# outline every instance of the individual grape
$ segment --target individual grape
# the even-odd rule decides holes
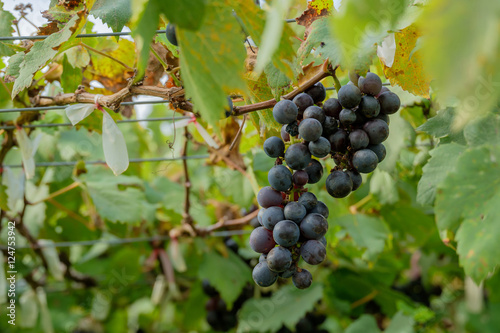
[[[281,137],[284,142],[289,142],[290,140],[290,135],[286,130],[286,129],[288,125],[283,125],[281,129]]]
[[[342,129],[340,129],[328,138],[331,144],[332,150],[332,151],[341,153],[346,151],[347,147],[348,140],[348,136],[346,131]]]
[[[363,149],[354,153],[352,160],[353,165],[357,170],[358,172],[363,173],[369,173],[375,170],[377,166],[378,162],[378,158],[376,154],[372,150],[368,149]]]
[[[284,142],[278,137],[274,136],[272,136],[267,139],[264,143],[263,147],[264,151],[269,157],[276,158],[284,156],[285,146]]]
[[[267,260],[267,264],[270,270],[276,272],[282,272],[286,270],[291,267],[292,261],[292,256],[290,251],[284,247],[279,246],[274,248],[268,253]]]
[[[363,113],[359,112],[355,112],[356,116],[356,119],[354,123],[353,122],[353,126],[358,126],[362,127],[369,119],[364,116]]]
[[[298,224],[302,221],[302,219],[306,216],[307,212],[306,208],[301,204],[297,202],[293,201],[287,204],[284,209],[284,213],[285,219],[290,220]]]
[[[325,157],[330,153],[331,149],[331,145],[328,139],[324,138],[325,137],[320,137],[318,140],[309,142],[308,148],[312,155],[316,157],[321,158]]]
[[[312,97],[309,94],[305,93],[301,93],[294,97],[292,101],[295,103],[298,108],[299,114],[303,114],[306,109],[311,106],[314,105],[314,101]]]
[[[356,107],[360,102],[362,97],[361,92],[357,86],[353,85],[344,85],[339,89],[338,94],[338,99],[340,103],[343,107],[348,109]]]
[[[264,208],[267,208],[272,206],[276,206],[280,205],[283,200],[283,198],[280,192],[275,190],[269,186],[265,187],[263,187],[259,192],[257,196],[257,200],[260,206]]]
[[[298,186],[302,186],[306,185],[309,179],[308,173],[306,171],[302,170],[297,170],[292,176],[292,180],[294,184]]]
[[[261,208],[259,211],[258,215],[257,216],[259,222],[262,226],[262,218],[264,211],[265,213],[266,208]]]
[[[261,254],[259,257],[259,263],[262,262],[266,262],[267,260],[267,254]]]
[[[342,171],[335,170],[327,177],[326,184],[326,188],[329,194],[333,197],[337,198],[341,198],[345,197],[352,191],[353,185],[352,181],[348,174]]]
[[[324,261],[326,257],[326,249],[324,245],[318,240],[309,240],[304,243],[301,247],[301,255],[305,262],[311,265],[317,265]]]
[[[385,121],[378,119],[372,119],[363,125],[363,130],[367,133],[370,140],[370,144],[374,145],[379,144],[386,140],[389,135],[389,129],[388,125]]]
[[[377,98],[382,94],[386,92],[390,92],[390,91],[387,87],[383,86],[382,86],[381,90],[377,96],[376,96]]]
[[[253,270],[252,275],[253,278],[256,284],[262,287],[268,287],[275,283],[278,277],[277,273],[270,270],[267,263],[263,262],[261,262],[256,265]]]
[[[237,243],[234,239],[230,238],[229,238],[224,241],[226,247],[235,253],[238,254],[239,247]]]
[[[268,180],[271,187],[279,191],[286,191],[290,189],[292,185],[292,174],[288,168],[283,165],[274,165],[270,170],[268,174]]]
[[[362,177],[359,172],[358,172],[355,170],[347,170],[346,172],[350,177],[352,181],[353,185],[352,190],[353,191],[357,190],[362,183]]]
[[[343,109],[340,113],[339,117],[340,121],[344,126],[348,126],[353,124],[356,120],[357,118],[356,114],[353,110],[349,109]]]
[[[308,183],[310,184],[314,184],[320,181],[323,175],[323,168],[322,164],[318,161],[313,159],[309,164],[304,170],[308,175]]]
[[[318,240],[321,242],[326,248],[327,242],[325,236],[324,236]]]
[[[380,112],[380,105],[377,99],[372,96],[365,95],[362,98],[358,108],[357,113],[361,113],[362,114],[367,118],[373,118],[377,116]]]
[[[322,83],[321,82],[317,82],[316,84],[306,90],[306,93],[311,96],[315,104],[316,104],[323,101],[326,97],[326,90]]]
[[[299,269],[292,277],[292,281],[295,287],[299,289],[307,289],[312,283],[312,276],[310,272],[308,270],[304,269]]]
[[[315,327],[312,324],[308,319],[304,317],[305,318],[301,318],[297,323],[295,327],[295,331],[298,332],[311,332],[318,333],[315,331]]]
[[[312,118],[308,118],[301,121],[299,125],[299,135],[306,141],[314,141],[318,139],[321,135],[323,130],[322,127],[321,123],[316,119]]]
[[[303,219],[300,225],[300,229],[301,233],[305,238],[310,239],[319,239],[325,235],[328,229],[328,223],[326,219],[322,215],[315,213],[310,213]]]
[[[382,162],[385,158],[386,154],[386,149],[384,145],[382,144],[378,144],[376,145],[369,145],[367,148],[371,150],[377,155],[378,159],[378,163]]]
[[[349,140],[351,148],[355,151],[365,148],[369,145],[369,140],[370,142],[368,135],[363,130],[359,129],[352,131],[349,135]]]
[[[284,278],[288,278],[292,277],[297,270],[296,266],[292,264],[288,269],[284,271],[279,273],[279,277]]]
[[[255,252],[260,253],[268,253],[275,245],[275,240],[274,242],[272,231],[269,230],[263,227],[259,227],[254,229],[250,235],[249,242],[251,247]]]
[[[275,105],[273,109],[273,116],[276,121],[281,124],[288,124],[296,120],[298,113],[298,109],[296,105],[292,101],[288,100],[282,100]]]
[[[390,92],[385,92],[379,95],[378,100],[380,104],[380,112],[386,114],[392,114],[396,113],[399,109],[401,104],[400,99],[397,94],[394,93],[389,91]]]
[[[290,136],[294,137],[298,135],[299,133],[298,127],[298,123],[297,121],[293,121],[293,122],[287,125],[286,126],[286,131]]]
[[[224,108],[226,117],[232,116],[234,108],[233,102],[230,96],[227,97],[228,105],[225,109]]]
[[[323,109],[326,116],[332,117],[338,120],[339,119],[339,115],[342,109],[342,106],[337,98],[331,98],[327,100],[326,100],[324,104],[323,105]]]
[[[299,197],[298,202],[304,206],[308,212],[312,210],[317,204],[318,201],[316,197],[313,193],[309,192],[305,192]]]
[[[354,70],[350,70],[349,72],[348,70],[348,75],[350,82],[356,86],[358,86],[358,82],[361,75],[357,73],[358,72]]]
[[[285,161],[287,164],[287,166],[294,170],[301,170],[305,168],[311,161],[311,155],[308,148],[305,144],[301,143],[297,143],[290,146],[285,153]]]
[[[285,247],[289,247],[295,245],[299,239],[300,235],[300,230],[296,223],[290,220],[284,220],[279,222],[278,222],[274,228],[273,232],[273,236],[276,243],[280,245]]]
[[[327,138],[336,131],[338,130],[338,124],[336,119],[332,117],[326,116],[323,125],[322,124],[323,128],[322,136]]]
[[[382,88],[382,82],[380,78],[377,74],[370,72],[368,72],[365,77],[360,77],[358,81],[358,86],[361,92],[372,96],[375,96],[379,94]]]
[[[261,224],[258,219],[259,218],[252,218],[249,223],[251,227],[255,228],[261,226]]]
[[[383,113],[381,113],[374,119],[379,119],[385,121],[389,126],[390,122],[390,119],[388,115]]]
[[[311,210],[311,213],[316,213],[320,214],[326,218],[328,218],[329,214],[329,210],[325,203],[321,201],[318,201],[316,206]]]
[[[303,116],[304,119],[313,118],[317,120],[322,124],[324,123],[326,117],[324,112],[323,109],[317,106],[314,105],[309,107],[304,111]]]
[[[168,23],[166,29],[166,36],[168,41],[172,44],[176,46],[178,46],[178,42],[176,32],[176,27],[174,24]]]
[[[285,219],[283,208],[282,208],[278,206],[274,206],[267,208],[262,217],[262,224],[266,229],[273,230],[273,229],[277,223]]]
[[[214,297],[219,295],[218,291],[211,285],[207,279],[203,279],[202,282],[202,287],[203,291],[207,296]]]

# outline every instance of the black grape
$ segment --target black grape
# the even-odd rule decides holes
[[[326,188],[329,194],[333,197],[338,198],[342,198],[347,196],[351,192],[353,187],[353,183],[351,179],[348,174],[344,173],[343,171],[335,170],[327,177],[326,184]]]
[[[204,279],[202,281],[202,287],[203,291],[207,296],[214,297],[218,295],[219,294],[217,290],[210,284],[208,280]]]
[[[306,242],[301,246],[301,255],[305,262],[311,265],[315,265],[319,264],[325,260],[326,256],[326,249],[324,245],[320,241],[316,240],[310,240]]]
[[[306,93],[301,93],[296,96],[292,100],[297,106],[300,114],[304,113],[305,110],[309,107],[313,105],[314,105],[314,101],[312,97]]]
[[[383,93],[379,95],[378,100],[380,104],[381,109],[380,110],[381,113],[388,114],[392,114],[396,113],[399,109],[401,104],[400,99],[395,93],[389,91]]]
[[[284,142],[278,137],[274,136],[272,136],[267,139],[264,143],[263,147],[264,151],[269,157],[276,158],[284,156],[285,146]]]
[[[363,130],[367,133],[370,140],[370,144],[380,144],[388,138],[389,134],[389,129],[388,125],[385,121],[378,119],[372,119],[363,125]]]
[[[289,247],[295,245],[299,239],[300,235],[300,230],[296,223],[290,220],[285,220],[277,223],[273,231],[273,236],[276,243],[280,245],[285,247]]]
[[[274,242],[272,231],[269,230],[263,227],[259,227],[254,229],[250,235],[249,242],[251,247],[255,252],[260,253],[268,253],[275,245],[275,240]]]
[[[376,154],[372,150],[368,149],[361,149],[363,150],[356,151],[353,156],[352,161],[353,165],[357,170],[358,172],[363,173],[369,173],[374,171],[377,166],[378,162],[378,158]]]
[[[314,105],[309,107],[304,111],[303,116],[304,119],[311,118],[313,118],[317,120],[322,124],[324,123],[326,117],[324,112],[323,109],[317,106]]]
[[[304,192],[306,193],[302,193],[298,200],[298,203],[302,204],[306,209],[308,212],[312,210],[317,204],[318,201],[316,197],[313,193],[309,192]]]
[[[290,141],[290,135],[286,130],[286,129],[288,125],[283,125],[281,129],[281,137],[284,142],[286,142]]]
[[[329,140],[331,145],[332,151],[337,152],[345,152],[347,148],[348,138],[347,132],[343,129],[339,129],[339,130],[329,137]]]
[[[323,128],[322,136],[327,138],[336,131],[338,130],[338,124],[336,119],[332,117],[326,116],[323,125],[322,124]]]
[[[237,243],[234,239],[230,238],[227,238],[229,239],[226,239],[224,243],[225,243],[226,247],[235,253],[238,254],[239,247]]]
[[[310,184],[314,184],[320,181],[323,175],[323,168],[322,164],[318,161],[314,159],[307,165],[304,170],[308,175],[308,183]]]
[[[377,99],[372,96],[368,96],[366,95],[364,96],[363,96],[359,105],[357,112],[362,114],[367,118],[373,118],[379,115],[380,111],[380,105]]]
[[[309,142],[308,148],[312,155],[316,157],[321,158],[325,157],[330,153],[331,149],[331,145],[328,139],[324,138],[325,137],[320,137],[318,140]]]
[[[298,109],[296,105],[292,101],[288,100],[282,100],[275,105],[273,109],[273,116],[276,121],[281,124],[288,124],[296,120],[298,113]]]
[[[266,262],[267,260],[267,254],[261,254],[259,257],[259,263],[262,262]]]
[[[312,118],[308,118],[301,121],[299,125],[299,135],[306,141],[314,141],[321,137],[322,131],[323,131],[321,123],[316,119]]]
[[[168,23],[166,29],[166,36],[168,41],[172,44],[176,46],[178,46],[178,42],[176,34],[176,27],[174,24]]]
[[[328,218],[329,214],[329,210],[325,203],[321,201],[318,201],[316,206],[311,210],[311,213],[316,213],[320,214],[326,218]]]
[[[357,86],[353,85],[343,85],[339,90],[338,95],[338,99],[340,103],[343,107],[348,109],[356,107],[360,102],[362,97],[361,92]]]
[[[280,205],[283,200],[283,198],[281,192],[275,190],[269,186],[265,187],[263,187],[259,192],[257,196],[257,200],[260,206],[266,208],[273,206],[277,206]]]
[[[259,211],[258,215],[257,216],[259,222],[262,226],[262,218],[264,211],[265,213],[266,208],[261,208]]]
[[[315,104],[316,104],[323,101],[326,97],[326,90],[322,83],[321,82],[317,82],[317,83],[308,89],[306,91],[307,94],[311,96]]]
[[[284,278],[289,278],[293,276],[297,269],[296,268],[293,264],[288,268],[288,269],[284,271],[279,273],[279,277]]]
[[[307,212],[306,208],[301,204],[297,202],[293,201],[288,203],[287,204],[284,209],[284,215],[285,219],[293,221],[298,224],[302,221],[302,219],[306,216]]]
[[[299,134],[298,127],[298,123],[297,121],[293,121],[293,122],[287,125],[286,126],[286,131],[290,136],[294,137],[298,135]]]
[[[267,258],[267,264],[270,270],[276,272],[282,272],[286,270],[291,267],[292,261],[292,256],[290,251],[284,247],[279,246],[274,248],[268,253]]]
[[[362,183],[362,177],[359,172],[358,172],[355,170],[347,170],[346,172],[350,177],[352,181],[353,185],[352,190],[353,191],[357,190]]]
[[[355,112],[353,110],[349,109],[343,109],[340,113],[339,117],[340,121],[344,126],[348,126],[354,124],[352,123],[356,122],[357,117]]]
[[[349,135],[349,140],[351,148],[355,151],[361,149],[366,148],[369,144],[369,140],[370,142],[368,135],[363,130],[359,129],[352,131]]]
[[[360,77],[358,80],[358,86],[361,92],[372,96],[375,96],[379,94],[382,88],[382,82],[380,78],[377,74],[369,72],[368,72],[365,77]]]
[[[309,287],[312,283],[312,276],[311,274],[308,270],[304,269],[300,269],[302,270],[296,272],[292,277],[292,281],[295,287],[299,289],[305,289]]]
[[[389,126],[390,122],[390,119],[388,115],[383,113],[381,113],[375,118],[378,119],[385,121]]]
[[[292,174],[288,168],[283,165],[276,165],[269,170],[268,176],[268,180],[271,187],[279,191],[286,191],[290,189],[292,185]]]
[[[325,236],[324,236],[318,240],[321,242],[326,248],[327,242]],[[262,254],[261,257],[263,256]]]
[[[387,92],[391,91],[387,88],[388,87],[382,86],[381,90],[377,96],[376,96],[377,98],[382,94],[386,92]]]
[[[290,146],[285,153],[285,159],[287,166],[294,170],[301,170],[305,168],[311,161],[311,155],[308,148],[305,144],[301,143],[297,143]]]
[[[328,229],[328,223],[326,219],[321,215],[316,213],[312,213],[307,215],[302,221],[300,225],[300,229],[301,233],[305,238],[310,239],[314,239],[318,240],[325,235]]]
[[[297,170],[292,176],[292,180],[294,184],[301,187],[302,186],[306,185],[309,179],[308,173],[306,171],[302,170]]]
[[[334,118],[338,120],[339,119],[339,115],[342,109],[342,106],[337,98],[331,98],[327,100],[326,100],[324,104],[323,105],[323,109],[326,116],[329,116]]]
[[[275,283],[278,277],[277,273],[270,270],[267,263],[263,262],[261,262],[256,265],[253,270],[252,275],[253,278],[256,284],[262,287],[268,287]]]
[[[266,229],[273,230],[274,226],[279,222],[285,219],[283,208],[282,208],[278,206],[274,206],[267,208],[262,217],[262,224]]]
[[[371,150],[377,155],[378,159],[378,163],[382,162],[385,158],[386,154],[386,150],[384,145],[382,144],[378,144],[376,145],[369,145],[367,148]]]

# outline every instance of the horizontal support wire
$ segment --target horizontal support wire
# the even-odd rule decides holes
[[[191,117],[185,116],[180,117],[175,117],[177,118],[170,117],[156,118],[134,119],[119,120],[115,122],[119,124],[122,123],[134,123],[141,122],[170,121],[175,121],[185,119],[192,119]],[[70,127],[74,125],[70,123],[50,123],[48,124],[42,124],[24,125],[21,127],[26,128],[37,128],[58,127]],[[17,127],[14,125],[7,126],[0,126],[0,130],[4,129],[5,130],[14,129]]]
[[[145,242],[161,241],[170,239],[170,236],[154,236],[150,237],[127,238],[107,239],[101,239],[80,241],[60,242],[38,244],[37,246],[26,245],[22,246],[16,246],[16,250],[22,249],[41,248],[62,248],[76,246],[89,246],[97,244],[117,245],[134,243]],[[251,230],[232,230],[228,231],[224,231],[212,232],[208,237],[227,237],[235,235],[239,235],[248,234],[252,232]],[[6,250],[9,248],[4,245],[0,246],[0,250]]]
[[[161,157],[157,158],[143,158],[129,159],[130,163],[155,162],[170,161],[182,160],[199,159],[206,159],[211,155],[193,155],[191,156],[185,156],[170,158],[165,158]],[[70,166],[74,166],[80,161],[62,161],[58,162],[46,162],[36,163],[35,167],[53,167]],[[100,161],[82,161],[87,165],[96,165],[100,164],[105,165],[107,162],[99,160]],[[3,168],[9,167],[10,168],[21,168],[24,166],[21,164],[14,165],[3,165]]]

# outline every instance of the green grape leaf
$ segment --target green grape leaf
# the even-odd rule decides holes
[[[456,114],[455,110],[452,108],[446,108],[446,109],[439,111],[436,116],[433,117],[415,130],[422,131],[427,133],[438,138],[449,136],[451,140],[460,143],[464,143],[463,131],[454,129],[453,126]]]
[[[383,251],[389,232],[388,228],[382,220],[378,218],[360,214],[355,215],[349,215],[343,216],[334,221],[336,224],[344,228],[358,246],[366,249],[365,254],[371,259],[381,252]]]
[[[374,317],[369,315],[364,314],[346,328],[345,333],[374,333],[381,332]]]
[[[132,13],[131,5],[130,0],[97,0],[93,6],[90,14],[102,20],[106,24],[115,32],[120,32],[131,17]]]
[[[23,62],[25,57],[25,53],[24,52],[20,52],[10,57],[8,63],[8,67],[6,68],[5,77],[6,80],[12,81],[19,76],[20,67]]]
[[[50,22],[56,22],[59,27],[63,26],[67,22],[78,12],[85,8],[85,3],[82,1],[76,1],[69,3],[59,2],[49,8],[49,10],[43,12],[43,16]]]
[[[0,36],[11,36],[14,31],[12,27],[12,21],[16,19],[10,12],[3,9],[3,4],[0,0]],[[13,42],[7,42],[4,44],[0,44],[0,56],[10,56],[14,54],[14,51],[6,44],[10,44]]]
[[[488,115],[475,119],[466,125],[464,129],[464,136],[469,146],[480,146],[486,144],[493,144],[495,145],[500,143],[500,117],[497,115],[488,114]]]
[[[137,224],[141,222],[146,205],[146,199],[143,191],[135,188],[143,183],[135,177],[119,176],[106,176],[102,174],[100,176],[93,172],[92,177],[86,177],[85,182],[86,186],[96,208],[101,217],[112,222],[132,223]]]
[[[81,83],[83,78],[82,69],[77,67],[76,68],[71,65],[68,60],[68,56],[64,55],[62,64],[63,66],[63,71],[61,75],[61,85],[65,93],[74,93],[78,87]]]
[[[281,288],[277,291],[269,298],[261,298],[259,299],[253,298],[245,302],[238,315],[239,317],[238,333],[251,332],[275,332],[284,325],[290,329],[294,329],[297,323],[305,314],[313,309],[317,301],[323,297],[323,288],[321,284],[313,283],[310,288],[303,290],[297,289],[292,285],[288,285]]]
[[[157,0],[161,7],[161,11],[167,18],[167,19],[178,27],[189,30],[198,30],[205,19],[206,5],[207,0],[185,0],[181,1],[175,0]]]
[[[215,251],[205,252],[203,260],[199,268],[198,274],[201,279],[207,279],[219,292],[223,300],[231,307],[234,301],[237,299],[243,288],[248,282],[252,283],[250,267],[239,257],[231,251],[227,251],[228,257],[224,257],[216,252]]]
[[[441,145],[430,151],[431,158],[423,168],[423,174],[418,185],[417,198],[417,202],[423,205],[430,205],[434,202],[436,194],[436,188],[443,182],[447,175],[455,169],[456,163],[461,154],[465,151],[466,147],[453,143]]]
[[[264,72],[267,77],[267,81],[270,88],[275,99],[279,101],[281,96],[290,90],[291,86],[291,81],[279,70],[271,63],[270,63],[265,67]]]
[[[81,68],[85,67],[89,64],[90,60],[90,56],[88,50],[81,46],[75,46],[68,49],[62,53],[66,56],[67,56],[69,64],[74,67],[77,68]]]
[[[414,319],[410,316],[405,315],[402,311],[399,311],[399,312],[395,314],[391,320],[390,324],[384,332],[387,333],[414,333],[415,331],[413,327],[415,323]]]
[[[460,257],[460,264],[464,267],[466,275],[470,276],[478,283],[486,277],[488,273],[494,270],[498,263],[498,254],[496,240],[499,236],[496,222],[500,219],[498,207],[500,203],[500,148],[496,146],[492,147],[484,146],[465,151],[458,159],[455,170],[447,175],[445,180],[438,188],[435,207],[437,224],[442,234],[448,231],[456,232],[457,250]]]
[[[23,61],[19,67],[19,75],[15,81],[11,96],[13,98],[25,88],[30,86],[34,75],[41,68],[58,53],[57,48],[71,37],[74,32],[74,30],[79,23],[81,19],[80,15],[75,15],[65,26],[62,30],[51,35],[42,41],[35,42],[29,52],[25,56]]]
[[[9,210],[8,205],[8,200],[7,187],[4,185],[0,184],[0,208],[6,211],[8,211]]]
[[[227,105],[227,94],[232,91],[246,91],[246,86],[243,77],[244,63],[246,56],[245,48],[242,42],[242,35],[233,32],[241,30],[225,0],[214,0],[207,6],[204,23],[197,32],[183,29],[177,29],[177,33],[181,50],[189,50],[189,52],[180,52],[181,72],[185,87],[187,96],[192,98],[194,104],[204,119],[212,124],[225,117],[225,109]]]
[[[253,75],[247,74],[245,78],[247,86],[249,90],[249,95],[251,103],[255,103],[264,101],[269,100],[274,98],[270,88],[267,82],[267,79],[265,74],[260,75],[258,79],[255,79]],[[273,129],[279,131],[281,128],[280,124],[275,121],[272,113],[272,109],[267,109],[259,111],[250,113],[250,116],[256,128],[261,129],[260,122],[264,123],[264,129]]]

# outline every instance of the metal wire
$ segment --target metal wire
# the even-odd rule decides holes
[[[118,120],[116,123],[133,123],[145,121],[143,122],[166,121],[175,121],[185,119],[190,119],[192,118],[187,116],[178,117],[174,118],[170,117],[157,118],[135,119]],[[24,128],[36,128],[59,127],[69,127],[74,126],[70,123],[51,123],[47,124],[43,124],[25,125],[21,126]],[[0,130],[2,129],[6,130],[10,129],[14,129],[17,127],[13,125],[7,126],[0,126]]]
[[[191,156],[184,156],[172,158],[162,158],[164,157],[156,158],[145,158],[129,159],[130,163],[155,162],[168,161],[185,160],[196,159],[206,159],[211,155],[193,155]],[[59,162],[45,162],[37,163],[35,167],[50,167],[71,166],[75,166],[79,161],[61,161]],[[87,165],[107,164],[105,163],[107,162],[99,160],[100,161],[82,161]],[[14,165],[3,165],[3,168],[9,167],[10,168],[21,168],[24,166],[21,164]]]
[[[154,236],[150,237],[125,238],[107,239],[102,239],[79,241],[60,242],[39,244],[35,248],[62,248],[76,246],[88,246],[102,243],[110,245],[117,245],[144,242],[161,241],[170,239],[170,236]],[[227,237],[235,235],[249,234],[253,230],[231,230],[229,231],[222,231],[214,232],[209,235],[212,237]],[[33,248],[31,245],[25,245],[23,246],[16,246],[16,250],[23,249],[29,249]],[[8,246],[0,245],[0,250],[7,250]]]
[[[64,109],[68,107],[68,105],[65,105],[61,106],[52,106],[38,107],[18,108],[4,109],[0,109],[0,113],[17,112],[43,111],[44,110],[53,110]],[[158,104],[169,103],[169,101],[167,100],[157,100],[155,101],[144,101],[126,102],[122,102],[121,105],[131,105],[152,104]]]

